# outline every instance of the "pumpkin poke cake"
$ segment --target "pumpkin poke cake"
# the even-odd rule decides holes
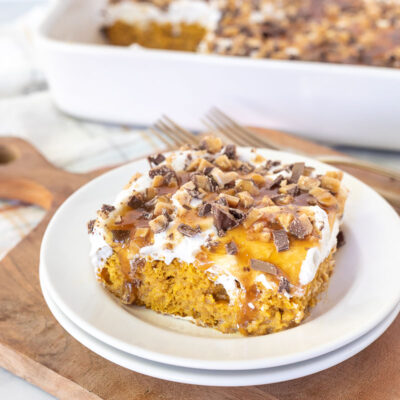
[[[194,52],[247,57],[311,61],[395,67],[400,68],[400,2],[396,0],[202,0],[109,0],[104,10],[102,28],[109,43],[122,46],[137,45],[149,48],[190,51]]]
[[[318,301],[318,296],[327,288],[335,263],[334,259],[347,192],[341,183],[342,173],[338,171],[322,173],[301,162],[285,164],[278,160],[267,159],[255,149],[224,145],[219,138],[206,137],[198,147],[186,147],[168,154],[158,154],[148,158],[149,168],[147,172],[135,172],[130,181],[111,205],[104,204],[98,212],[97,218],[88,223],[91,246],[91,260],[95,268],[97,279],[124,304],[143,306],[160,313],[186,318],[198,325],[212,327],[224,333],[240,332],[245,335],[262,335],[298,325]]]

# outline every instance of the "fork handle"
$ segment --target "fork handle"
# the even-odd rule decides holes
[[[314,157],[322,162],[332,165],[342,165],[353,166],[363,170],[377,174],[400,182],[400,173],[392,169],[386,168],[373,163],[344,156],[338,156],[323,155],[319,156]]]

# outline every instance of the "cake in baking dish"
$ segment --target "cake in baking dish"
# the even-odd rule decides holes
[[[400,67],[400,0],[202,0],[110,0],[104,10],[103,30],[110,43],[125,46],[135,44],[143,47],[261,58],[283,59],[370,65],[392,67]]]
[[[144,306],[158,312],[186,318],[199,325],[215,328],[225,333],[239,332],[245,335],[262,335],[295,326],[301,322],[316,303],[320,293],[326,289],[334,267],[334,256],[347,192],[341,184],[342,172],[333,171],[322,174],[301,162],[286,165],[277,160],[266,159],[254,149],[237,148],[233,145],[224,146],[219,138],[206,137],[198,148],[187,147],[165,155],[159,154],[148,158],[150,168],[145,172],[137,172],[111,205],[103,205],[96,219],[90,221],[88,227],[91,244],[91,260],[95,267],[98,280],[124,304]]]

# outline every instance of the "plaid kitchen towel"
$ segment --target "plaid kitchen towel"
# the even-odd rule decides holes
[[[55,108],[47,91],[43,91],[27,95],[14,97],[0,100],[0,136],[17,136],[28,140],[36,146],[54,165],[73,172],[83,172],[93,170],[100,167],[124,162],[158,150],[162,150],[162,143],[142,129],[114,125],[98,124],[91,122],[84,122],[67,116]],[[25,205],[15,202],[0,201],[0,258],[10,249],[40,221],[45,213],[37,207]]]

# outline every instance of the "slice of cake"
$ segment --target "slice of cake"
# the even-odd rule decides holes
[[[265,159],[257,150],[222,144],[220,138],[206,137],[198,148],[187,148],[165,155],[159,154],[149,158],[149,171],[136,173],[112,205],[103,205],[96,219],[88,224],[92,248],[91,257],[99,281],[123,303],[145,306],[155,311],[180,317],[188,317],[196,324],[215,328],[223,332],[239,332],[245,335],[260,335],[285,329],[299,324],[316,303],[319,294],[326,289],[334,267],[334,260],[340,223],[346,198],[346,191],[341,184],[342,172],[333,171],[322,174],[303,163],[284,165],[278,160]]]
[[[400,68],[400,42],[399,27],[400,3],[396,1],[368,0],[212,0],[109,0],[104,10],[103,29],[108,41],[112,44],[126,46],[136,44],[143,47],[249,57],[372,65]]]

